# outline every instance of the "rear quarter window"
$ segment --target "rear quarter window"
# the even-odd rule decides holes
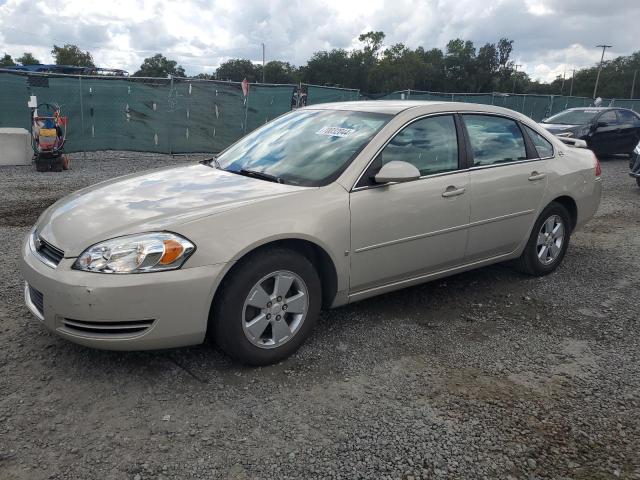
[[[530,127],[523,125],[525,129],[536,149],[539,158],[544,158],[553,156],[553,148],[552,144],[548,141],[541,135]]]

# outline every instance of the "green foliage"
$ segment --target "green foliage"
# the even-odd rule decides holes
[[[153,56],[146,58],[141,65],[139,70],[134,74],[135,76],[167,78],[170,75],[176,77],[185,77],[185,72],[182,66],[178,65],[176,61],[167,59],[166,57],[159,53],[158,53]]]
[[[265,82],[270,83],[285,84],[298,83],[298,69],[294,66],[287,62],[279,61],[271,61],[265,64],[264,70]]]
[[[36,65],[42,63],[37,59],[35,58],[31,52],[24,52],[22,57],[17,58],[16,61],[22,65]]]
[[[60,47],[54,44],[53,48],[51,51],[57,65],[64,65],[84,67],[95,67],[92,56],[89,51],[83,53],[76,45],[70,44],[65,44],[64,46]]]
[[[250,82],[257,82],[262,80],[262,67],[253,63],[249,60],[239,59],[230,59],[220,65],[216,71],[216,78],[220,80],[228,80],[240,82],[245,78]]]
[[[5,53],[3,57],[0,58],[0,68],[3,67],[15,66],[16,65],[11,56],[11,55]]]

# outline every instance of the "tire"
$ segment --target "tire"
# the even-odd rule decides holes
[[[636,182],[638,186],[639,188],[640,186],[640,177],[636,177]]]
[[[63,161],[62,157],[58,157],[50,160],[51,164],[51,171],[56,172],[62,172],[63,170]]]
[[[220,349],[239,362],[255,366],[272,364],[289,357],[300,347],[313,329],[321,308],[322,290],[319,275],[310,260],[296,251],[283,248],[274,248],[257,252],[240,261],[225,280],[215,298],[210,315],[208,332]],[[277,296],[277,281],[284,289],[291,278],[291,286],[283,295]],[[270,303],[263,303],[268,296]],[[248,328],[252,324],[256,331]],[[262,334],[258,333],[267,325]],[[306,308],[303,300],[306,296]]]
[[[563,259],[568,247],[572,228],[572,224],[570,216],[566,208],[562,205],[553,201],[544,209],[536,221],[533,228],[529,239],[520,258],[516,262],[518,269],[528,274],[535,276],[543,276],[551,273],[559,266]],[[551,221],[553,218],[555,222],[554,226],[561,222],[563,233],[562,242],[559,246],[552,235],[550,239],[543,231],[543,225],[545,228],[545,232],[549,230],[549,226],[545,225],[547,221]],[[538,246],[539,236],[541,234],[540,240],[548,241],[551,247],[544,245]],[[541,247],[546,246],[546,250]]]

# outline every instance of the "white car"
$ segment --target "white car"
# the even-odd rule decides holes
[[[561,263],[572,233],[595,215],[601,196],[600,166],[591,151],[565,145],[527,117],[503,108],[471,104],[401,101],[375,101],[317,105],[287,113],[246,136],[209,162],[134,174],[86,188],[56,202],[44,212],[23,244],[22,257],[26,304],[48,329],[72,341],[95,348],[130,350],[163,348],[199,344],[208,333],[226,353],[247,364],[266,364],[281,360],[296,350],[308,336],[322,308],[335,307],[397,289],[498,262],[516,259],[524,271],[540,276],[551,272]]]

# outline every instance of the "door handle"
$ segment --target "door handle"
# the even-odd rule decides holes
[[[458,188],[452,185],[448,186],[442,194],[442,197],[452,197],[464,194],[466,190],[464,187]]]
[[[529,181],[534,181],[541,180],[547,177],[545,173],[538,173],[537,171],[533,171],[528,178]]]

